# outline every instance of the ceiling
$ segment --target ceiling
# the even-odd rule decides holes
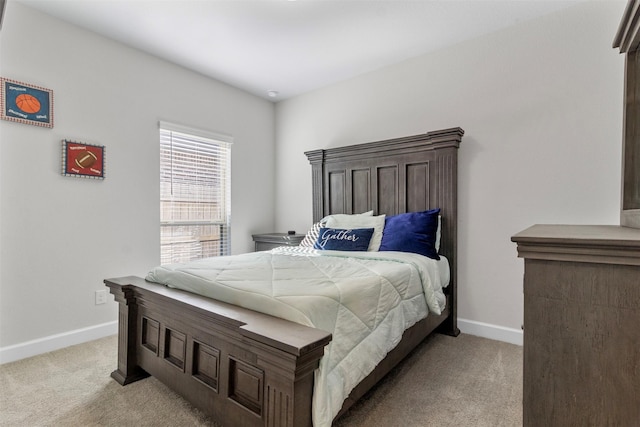
[[[568,7],[582,0],[340,0],[19,0],[8,0],[19,2],[53,16],[267,99],[277,101],[298,95],[485,34]]]

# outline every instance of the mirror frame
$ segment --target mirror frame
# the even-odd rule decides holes
[[[621,54],[626,54],[625,65],[624,107],[622,153],[621,195],[620,210],[620,225],[629,227],[640,228],[640,48],[640,0],[629,0],[613,44],[613,48],[619,48]]]

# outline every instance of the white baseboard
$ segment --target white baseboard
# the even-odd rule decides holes
[[[518,345],[523,346],[523,331],[519,329],[508,328],[500,326],[469,320],[458,318],[457,322],[458,326],[462,333],[486,338]]]
[[[63,333],[50,336],[10,346],[0,348],[0,364],[7,363],[56,350],[70,346],[98,339],[118,333],[118,322],[115,321],[106,323]]]

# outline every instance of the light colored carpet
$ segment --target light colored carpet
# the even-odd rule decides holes
[[[463,334],[455,338],[436,334],[424,342],[335,424],[341,427],[381,427],[393,426],[420,427],[424,426],[479,427],[509,427],[522,426],[522,347],[505,343]]]
[[[436,334],[424,342],[404,361],[336,423],[336,427],[419,426],[504,426],[522,426],[522,347],[463,334],[456,338]],[[78,426],[217,426],[213,422],[154,378],[150,378],[122,387],[109,376],[116,366],[117,340],[114,336],[0,366],[0,427]]]

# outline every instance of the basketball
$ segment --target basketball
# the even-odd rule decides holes
[[[18,108],[22,111],[30,114],[37,113],[40,109],[41,105],[37,98],[29,94],[21,94],[17,96],[15,101]]]
[[[87,168],[93,166],[97,160],[97,156],[93,153],[89,151],[85,151],[87,152],[82,152],[77,155],[75,162],[80,168]]]

